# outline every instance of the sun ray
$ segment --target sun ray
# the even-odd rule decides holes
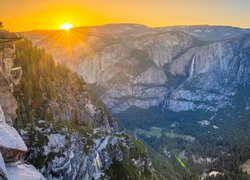
[[[81,51],[82,52],[82,56],[93,56],[96,52],[96,48],[94,48],[96,44],[96,39],[98,39],[98,35],[94,35],[94,34],[91,30],[87,28],[83,30],[84,29],[73,28],[75,29],[63,30],[55,30],[49,34],[40,41],[44,42],[51,41],[54,43],[51,43],[51,48],[56,49],[60,52],[60,54],[64,56],[67,63],[71,63],[72,59],[73,61],[73,56],[77,51]],[[90,44],[86,43],[89,42]]]

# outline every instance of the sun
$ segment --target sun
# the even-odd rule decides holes
[[[63,23],[60,27],[61,30],[67,30],[67,31],[74,27],[71,23]]]

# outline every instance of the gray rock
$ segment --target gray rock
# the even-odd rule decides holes
[[[14,128],[3,122],[1,122],[0,125],[0,151],[1,151],[4,158],[5,162],[14,162],[20,159],[22,156],[27,150],[27,148],[23,140],[16,130]]]
[[[147,69],[147,70],[143,72],[138,76],[136,78],[134,81],[134,84],[139,84],[156,85],[162,85],[166,83],[167,82],[167,78],[165,72],[160,68],[158,68],[154,66]]]
[[[46,180],[41,174],[41,173],[36,170],[32,165],[25,164],[21,162],[15,162],[17,163],[6,164],[6,167],[8,175],[9,180]]]
[[[5,122],[5,119],[3,111],[1,105],[0,106],[0,122]]]
[[[0,153],[0,179],[3,180],[7,180],[8,178],[7,172],[3,158],[1,152]]]

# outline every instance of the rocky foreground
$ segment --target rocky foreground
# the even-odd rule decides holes
[[[12,34],[4,30],[0,30],[0,179],[19,180],[25,179],[26,180],[38,180],[45,179],[41,173],[37,171],[35,167],[23,161],[23,156],[28,150],[22,138],[19,134],[16,129],[12,127],[13,119],[14,118],[17,105],[17,102],[12,94],[14,86],[20,82],[22,72],[20,68],[13,68],[13,66],[15,55],[15,46],[14,41],[20,39],[21,37],[15,34]]]

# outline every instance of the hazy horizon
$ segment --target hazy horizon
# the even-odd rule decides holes
[[[169,25],[163,26],[165,25],[159,26],[151,26],[143,24],[135,23],[110,23],[106,24],[103,24],[91,25],[75,26],[71,29],[73,30],[79,28],[85,28],[98,27],[112,25],[137,25],[144,26],[148,28],[159,28],[176,27],[186,27],[184,26],[191,27],[207,26],[212,27],[228,27],[244,29],[250,29],[250,27],[243,27],[227,25],[211,24],[193,24],[187,25],[183,24],[179,25]],[[63,29],[52,29],[54,28],[49,29],[43,28],[45,29],[34,29],[19,31],[15,31],[20,33],[24,32],[39,31],[63,31]],[[12,30],[7,27],[5,27],[6,30],[10,30],[10,31]],[[3,25],[5,26],[5,24],[3,21]]]
[[[132,1],[110,0],[105,1],[94,0],[90,2],[77,0],[67,0],[62,2],[58,0],[51,1],[47,0],[40,2],[33,2],[30,0],[22,0],[22,2],[16,0],[0,1],[0,17],[6,28],[12,31],[26,31],[43,29],[44,30],[59,29],[60,25],[66,22],[70,23],[76,27],[95,26],[109,24],[142,24],[151,27],[158,27],[182,25],[217,25],[238,27],[245,28],[250,28],[250,23],[248,20],[250,16],[249,12],[250,8],[250,2],[246,0],[233,1],[235,0],[205,1],[192,0],[188,1],[178,0],[177,1],[161,0],[151,1],[153,0],[136,0]]]

